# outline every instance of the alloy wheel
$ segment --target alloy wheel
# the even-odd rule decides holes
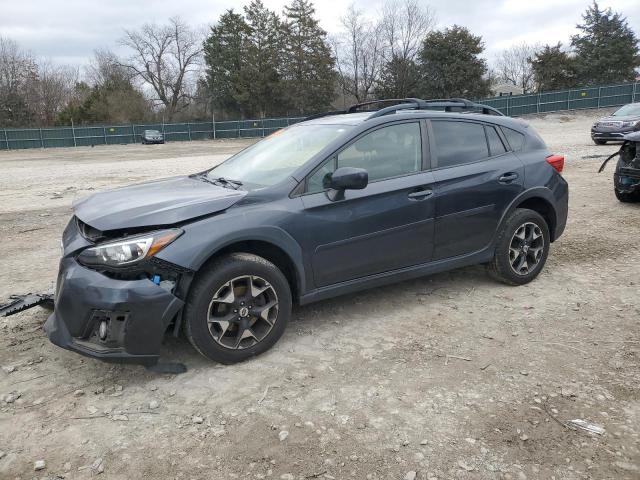
[[[538,265],[543,257],[544,249],[544,236],[540,227],[536,224],[532,222],[526,222],[517,228],[511,240],[509,248],[509,262],[514,272],[519,275],[526,275],[533,271]]]
[[[208,328],[214,340],[223,347],[236,350],[252,347],[264,339],[272,329],[278,317],[278,298],[273,286],[261,277],[253,275],[244,275],[232,279],[220,287],[215,293],[209,305],[208,314]]]

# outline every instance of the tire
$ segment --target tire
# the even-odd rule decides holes
[[[605,140],[599,140],[595,139],[593,140],[596,145],[604,145],[608,142]]]
[[[639,195],[635,192],[622,192],[618,190],[618,189],[614,187],[614,190],[616,198],[621,202],[626,203],[634,203],[639,201],[640,199],[640,195]]]
[[[241,362],[266,351],[274,345],[283,334],[291,315],[292,300],[291,291],[286,277],[274,264],[259,256],[246,253],[234,253],[213,261],[199,272],[189,292],[185,306],[183,319],[186,336],[196,350],[209,359],[225,364]]]
[[[506,218],[497,236],[494,257],[488,266],[488,270],[491,276],[497,280],[509,285],[522,285],[530,282],[537,277],[546,262],[550,243],[550,237],[549,228],[544,218],[537,212],[527,209],[517,209]],[[526,263],[521,263],[523,255]],[[519,235],[525,235],[522,240]],[[522,268],[516,271],[521,264]]]

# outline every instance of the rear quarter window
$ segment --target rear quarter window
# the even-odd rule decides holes
[[[525,141],[525,136],[521,133],[506,127],[502,127],[502,130],[510,146],[513,151],[520,151],[523,149]]]

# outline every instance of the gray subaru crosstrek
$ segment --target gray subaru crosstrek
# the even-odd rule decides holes
[[[600,119],[594,123],[591,129],[591,136],[593,141],[598,145],[603,145],[610,141],[623,141],[625,135],[636,131],[640,131],[640,103],[633,103],[622,106],[611,115]]]
[[[281,337],[290,318],[293,303],[303,304],[473,264],[485,264],[493,277],[513,286],[533,281],[544,266],[551,245],[563,232],[567,219],[568,185],[560,174],[565,158],[551,154],[534,129],[489,107],[458,99],[435,101],[407,99],[381,109],[382,103],[356,105],[344,111],[314,117],[275,133],[207,171],[98,193],[77,203],[64,234],[54,311],[44,326],[51,341],[64,348],[107,361],[125,361],[151,366],[157,363],[164,334],[183,332],[196,349],[208,358],[225,363],[241,361],[267,350]]]

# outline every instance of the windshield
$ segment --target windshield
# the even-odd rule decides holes
[[[157,135],[161,133],[157,130],[145,130],[145,134],[153,135]]]
[[[214,179],[222,177],[231,180],[239,181],[245,184],[252,184],[258,187],[270,186],[280,182],[309,160],[323,148],[344,133],[353,128],[349,125],[295,125],[285,129],[277,131],[264,139],[240,152],[223,163],[208,172],[208,177]]]
[[[640,103],[636,103],[632,104],[629,104],[622,107],[620,109],[613,113],[613,116],[636,116],[636,115],[640,116]]]

